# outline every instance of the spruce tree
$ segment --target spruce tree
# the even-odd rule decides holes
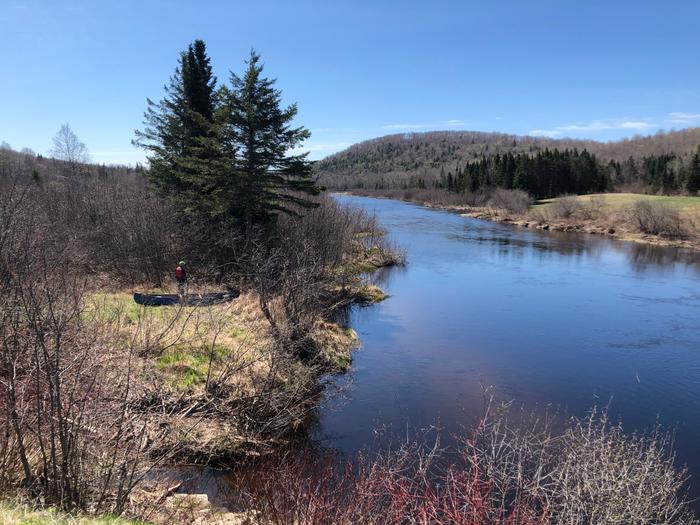
[[[700,145],[697,149],[691,160],[686,181],[686,189],[688,193],[692,194],[696,194],[700,189]]]
[[[149,168],[148,175],[151,182],[160,192],[169,196],[186,211],[215,216],[222,211],[220,200],[215,198],[221,191],[221,175],[226,160],[220,148],[219,126],[215,119],[216,109],[216,83],[204,41],[196,40],[180,55],[178,66],[165,89],[165,97],[157,103],[147,99],[148,107],[144,117],[144,130],[136,132],[135,144],[144,148],[148,153]]]
[[[293,153],[311,134],[304,127],[293,127],[292,122],[297,113],[297,106],[293,104],[285,108],[281,108],[281,92],[274,87],[275,80],[262,76],[263,68],[259,55],[251,51],[247,69],[242,77],[232,73],[229,87],[222,89],[222,98],[224,102],[224,127],[223,138],[227,151],[236,152],[236,156],[231,158],[230,172],[238,181],[237,203],[229,209],[231,214],[242,220],[248,233],[253,225],[273,223],[278,212],[298,214],[301,209],[315,206],[308,196],[320,193],[311,175],[311,166],[306,153]]]

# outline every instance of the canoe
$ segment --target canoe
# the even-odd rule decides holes
[[[148,294],[136,292],[133,295],[134,301],[138,304],[146,306],[170,306],[180,304],[181,302],[189,306],[206,306],[230,301],[236,298],[240,295],[240,291],[230,291],[228,292],[216,292],[193,294],[187,294],[184,297],[176,294]]]

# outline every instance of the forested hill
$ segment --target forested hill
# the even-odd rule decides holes
[[[373,187],[378,184],[384,187],[410,186],[409,181],[420,179],[429,184],[449,172],[456,173],[468,165],[490,157],[509,153],[533,156],[545,150],[586,150],[594,155],[603,163],[614,161],[621,163],[632,157],[640,162],[646,157],[669,155],[685,160],[694,152],[700,143],[700,128],[690,128],[680,131],[662,132],[652,135],[606,143],[589,140],[564,139],[466,131],[441,131],[389,135],[358,143],[317,163],[316,168],[321,183],[331,188]]]

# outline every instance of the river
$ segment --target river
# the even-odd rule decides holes
[[[485,388],[491,388],[495,396],[535,410],[557,410],[582,417],[594,406],[608,406],[613,418],[621,418],[627,431],[648,429],[658,421],[676,433],[678,460],[700,479],[700,253],[624,242],[591,235],[535,231],[463,217],[455,214],[396,201],[339,195],[339,201],[374,212],[393,240],[407,251],[408,266],[381,272],[375,276],[390,297],[379,305],[352,310],[349,323],[358,333],[363,345],[354,355],[352,371],[334,380],[343,393],[331,397],[322,411],[315,435],[321,442],[349,453],[374,446],[378,429],[385,427],[396,434],[437,425],[446,440],[481,414]]]

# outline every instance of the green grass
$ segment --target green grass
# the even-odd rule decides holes
[[[384,300],[388,297],[380,288],[372,284],[364,284],[366,285],[359,286],[355,288],[354,293],[355,299],[360,302],[370,303],[371,304],[380,302]]]
[[[175,345],[156,360],[157,368],[169,375],[174,385],[181,388],[191,388],[206,381],[209,363],[209,348],[188,348],[184,345]],[[212,361],[213,368],[231,354],[231,348],[217,343],[214,347],[214,353]]]
[[[169,313],[168,308],[158,307],[147,307],[135,303],[131,294],[125,293],[96,293],[91,298],[87,305],[85,314],[89,316],[95,315],[97,320],[106,321],[121,317],[125,319],[130,323],[135,323],[148,317],[154,317],[163,318]]]
[[[352,276],[363,274],[370,273],[376,270],[377,268],[376,264],[369,260],[363,260],[361,261],[348,263],[339,267],[338,272],[339,275]]]
[[[230,332],[231,337],[236,338],[244,339],[249,336],[249,332],[246,330],[237,327],[233,327]]]
[[[348,352],[347,354],[338,353],[334,353],[328,356],[329,363],[333,370],[342,371],[347,371],[350,367],[352,363],[352,354]]]
[[[82,515],[75,515],[58,512],[52,509],[34,510],[28,507],[10,502],[4,501],[0,503],[0,524],[5,525],[145,525],[145,522],[135,521],[113,516],[104,516],[94,517]]]

